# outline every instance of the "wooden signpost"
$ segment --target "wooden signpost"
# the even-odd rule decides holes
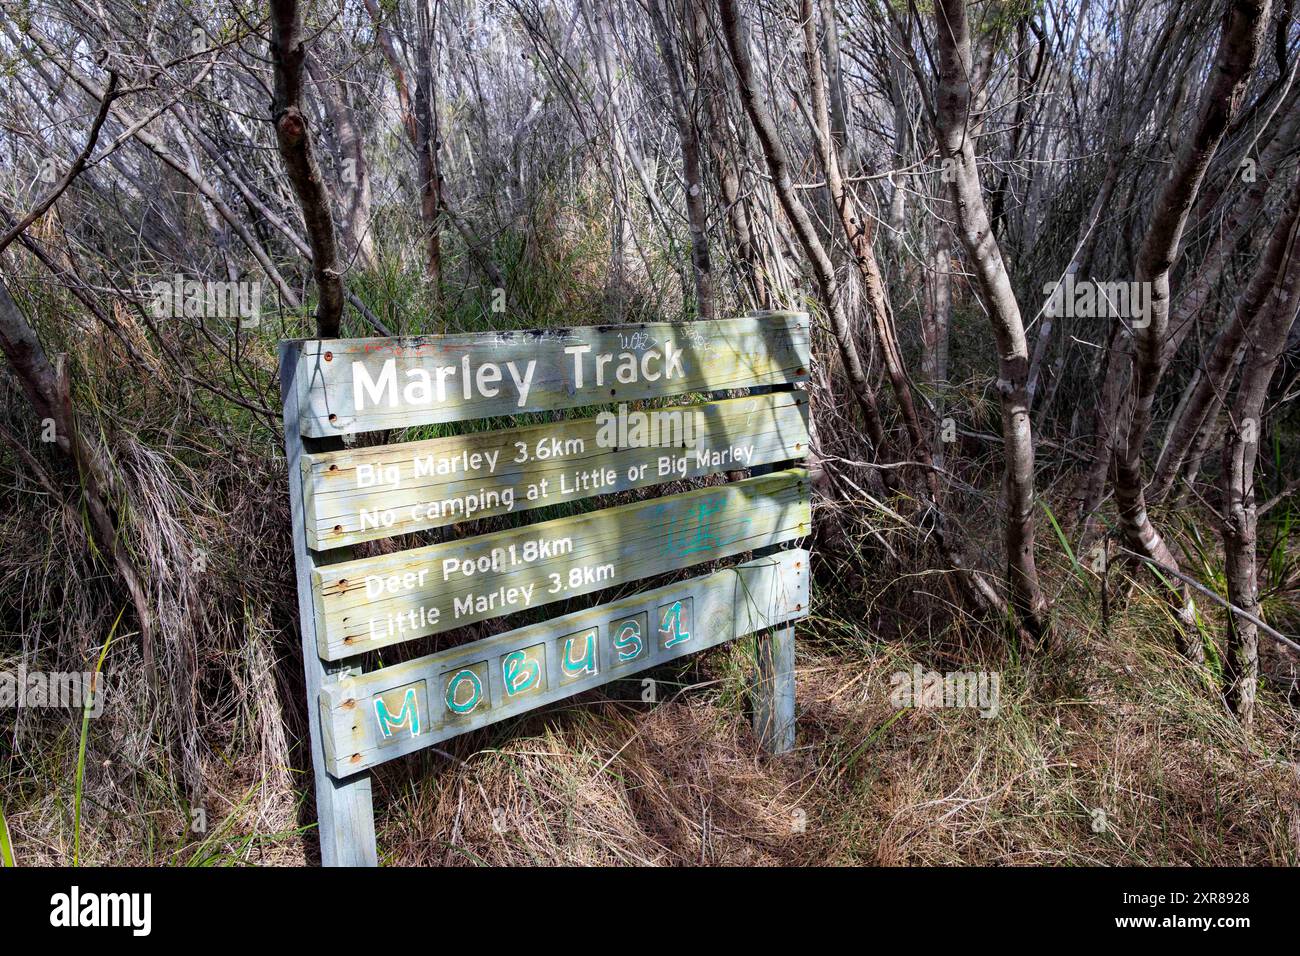
[[[286,449],[322,861],[326,865],[376,865],[369,767],[740,636],[756,634],[755,730],[764,747],[778,753],[794,745],[793,621],[808,614],[808,552],[781,547],[810,533],[808,474],[793,464],[807,455],[806,397],[793,387],[809,374],[809,328],[806,314],[773,312],[729,320],[376,339],[284,341],[280,356]],[[714,569],[605,603],[387,666],[373,667],[372,651],[707,563]],[[694,479],[694,487],[592,510],[593,498]],[[349,448],[344,437],[374,430],[413,440]],[[558,505],[566,516],[530,523],[500,519]],[[417,533],[419,540],[357,554],[354,545]],[[524,424],[478,421],[541,413],[554,421]],[[473,422],[455,434],[430,438],[428,426]],[[594,417],[564,418],[565,410],[605,405]],[[673,397],[682,403],[669,406],[641,401]],[[749,470],[750,477],[724,483],[726,475]],[[469,530],[483,518],[497,531]],[[714,562],[747,556],[726,568]]]

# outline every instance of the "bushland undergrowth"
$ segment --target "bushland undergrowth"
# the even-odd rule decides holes
[[[1040,559],[1062,650],[1050,657],[1019,645],[1002,622],[970,618],[937,565],[912,501],[884,499],[841,391],[833,351],[819,334],[812,398],[818,452],[813,616],[798,628],[798,750],[780,759],[759,756],[746,717],[751,642],[745,640],[384,765],[377,774],[376,815],[382,858],[392,864],[1295,864],[1300,850],[1300,785],[1292,660],[1268,649],[1261,709],[1251,730],[1229,716],[1208,677],[1174,649],[1165,602],[1117,559],[1103,576],[1070,547],[1075,529],[1061,526],[1074,465],[1068,455],[1043,455]],[[258,329],[148,327],[141,314],[116,310],[117,335],[86,317],[76,301],[32,277],[13,283],[51,351],[65,353],[77,405],[95,422],[120,476],[130,549],[146,573],[160,623],[155,675],[146,673],[128,613],[107,649],[105,711],[89,722],[81,771],[81,714],[23,707],[2,715],[0,805],[20,864],[72,863],[125,863],[184,865],[296,864],[315,860],[287,499],[274,376],[276,339],[311,334],[303,315],[265,314]],[[124,605],[120,591],[77,523],[0,442],[0,670],[90,671]],[[437,302],[397,249],[382,250],[375,269],[348,275],[348,285],[389,325],[405,333],[602,322],[609,292],[595,267],[605,238],[581,210],[553,211],[551,229],[497,237],[494,252],[509,277],[504,311],[475,279],[446,283]],[[957,358],[981,347],[977,314],[954,317],[954,372],[945,407],[964,423],[949,483],[965,534],[985,569],[997,568],[999,451],[988,361]],[[997,713],[893,705],[896,676],[914,669],[997,674],[1001,693]],[[1293,506],[1281,505],[1267,519],[1264,601],[1271,619],[1295,627],[1297,572]],[[1201,580],[1223,593],[1222,563],[1211,519],[1194,507],[1182,512],[1179,542]],[[679,317],[685,309],[669,266],[621,291],[630,318]],[[13,438],[39,450],[40,427],[13,389],[0,395]],[[1201,603],[1210,648],[1223,629],[1220,608]],[[450,247],[448,275],[472,275],[473,266]],[[490,633],[484,625],[444,636],[448,644]],[[367,334],[358,314],[349,312],[344,334]],[[653,678],[654,702],[645,702],[642,676]]]

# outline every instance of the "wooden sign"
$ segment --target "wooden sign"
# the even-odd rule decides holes
[[[768,313],[724,321],[281,343],[286,448],[322,859],[327,865],[375,863],[369,767],[742,635],[756,634],[755,728],[764,746],[779,752],[793,743],[793,620],[808,613],[808,552],[776,549],[810,533],[808,474],[791,465],[807,455],[806,399],[791,387],[808,375],[809,329],[803,313]],[[399,663],[373,668],[374,651],[504,616],[533,614],[546,605],[741,555],[753,556],[740,563]],[[541,412],[552,421],[490,422],[452,434],[429,434],[429,426]],[[392,443],[344,448],[343,435],[396,429]],[[513,517],[557,505],[568,513],[530,524]],[[626,494],[672,483],[668,494],[628,502]],[[564,417],[565,410],[604,405],[586,417]],[[617,494],[623,499],[587,511],[595,498]],[[673,396],[693,396],[674,405],[639,403]]]

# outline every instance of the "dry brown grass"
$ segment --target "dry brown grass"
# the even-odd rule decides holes
[[[776,760],[759,756],[736,701],[745,655],[740,645],[709,654],[693,677],[705,685],[654,707],[612,702],[592,694],[559,711],[531,718],[493,740],[469,739],[454,754],[388,769],[381,777],[380,846],[394,864],[578,865],[607,864],[689,865],[1210,864],[1286,865],[1298,860],[1294,834],[1300,803],[1294,765],[1297,728],[1293,711],[1270,707],[1255,732],[1245,732],[1196,686],[1194,673],[1134,624],[1082,648],[1095,691],[1051,697],[1052,674],[1028,674],[1003,666],[1003,709],[991,720],[959,710],[895,710],[889,701],[890,675],[913,664],[908,647],[865,647],[857,659],[824,652],[813,634],[798,659],[799,748]],[[1105,813],[1106,827],[1094,830],[1097,809]],[[965,668],[999,669],[988,660]]]

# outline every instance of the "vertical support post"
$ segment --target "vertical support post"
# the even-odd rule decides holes
[[[753,729],[763,749],[770,754],[786,753],[795,747],[795,680],[794,671],[795,645],[794,626],[784,626],[755,634],[756,670],[753,687]]]
[[[789,752],[795,746],[795,628],[791,625],[757,632],[754,637],[756,670],[751,688],[754,732],[765,752],[774,755]],[[795,385],[787,385],[751,387],[749,394],[762,394],[777,391],[794,391]],[[786,462],[751,468],[751,475],[761,475],[783,468]],[[754,552],[756,557],[777,549],[770,548]],[[759,315],[770,314],[768,310],[758,310],[751,314]]]
[[[337,439],[304,439],[301,434],[299,363],[301,344],[296,342],[280,343],[280,368],[284,431],[291,510],[311,754],[314,774],[317,817],[322,866],[377,866],[370,773],[365,772],[340,780],[329,775],[324,761],[320,712],[320,690],[356,669],[345,662],[328,662],[321,660],[317,639],[317,623],[312,595],[311,572],[317,565],[330,562],[306,547],[301,458],[305,443],[311,442],[314,450],[323,450]],[[331,552],[330,559],[339,560],[348,557],[349,553]]]

